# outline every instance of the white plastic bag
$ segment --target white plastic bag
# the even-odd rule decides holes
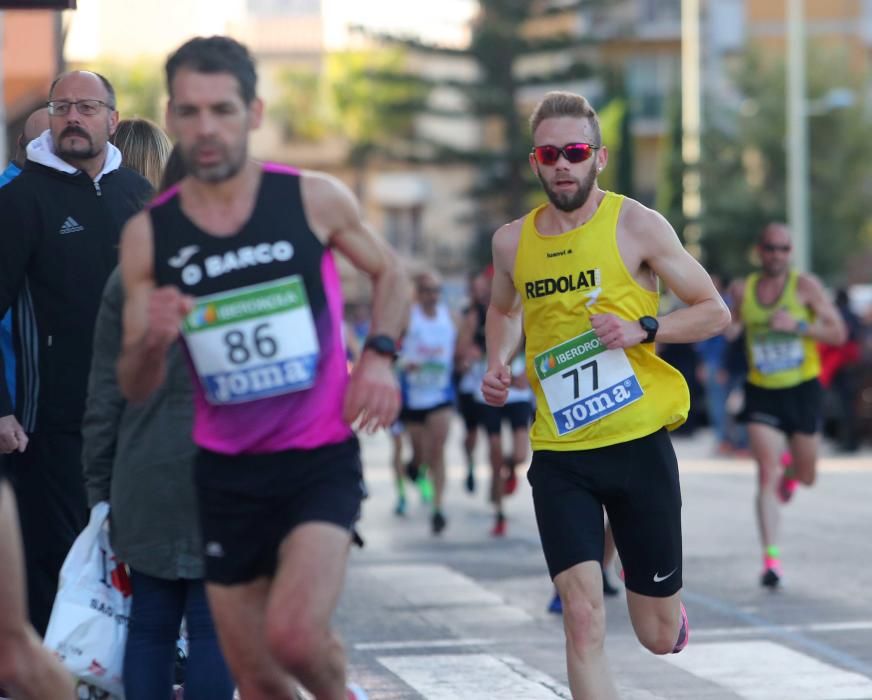
[[[109,543],[108,527],[109,503],[101,502],[92,508],[89,523],[75,541],[60,570],[59,585],[44,642],[45,646],[56,653],[69,671],[78,678],[123,700],[124,696],[122,677],[123,662],[131,602],[131,585],[125,565],[116,559]]]

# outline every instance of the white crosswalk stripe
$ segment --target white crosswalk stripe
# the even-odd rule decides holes
[[[774,642],[755,640],[691,644],[680,654],[663,658],[668,662],[696,676],[717,684],[748,700],[869,700],[872,696],[872,680],[862,675],[844,670]]]
[[[535,620],[531,615],[472,578],[442,564],[383,564],[361,567],[385,592],[390,591],[388,608],[414,609],[417,617],[430,625],[458,633],[457,637],[362,641],[354,644],[355,650],[375,652],[378,665],[426,700],[485,700],[505,695],[540,700],[571,697],[563,683],[504,652],[501,629]],[[674,668],[675,683],[680,683],[682,671],[697,677],[694,683],[704,682],[723,689],[723,696],[751,700],[872,700],[872,680],[776,642],[757,639],[730,640],[733,628],[695,629],[696,638],[681,654],[650,658],[652,674],[663,662]],[[630,679],[620,675],[616,678],[622,697],[632,700],[662,700],[662,681],[654,692],[639,686],[643,676]],[[794,626],[799,630],[829,631],[868,627],[869,621],[849,623],[821,623]],[[771,633],[770,629],[742,627],[737,628],[746,635]],[[484,636],[462,636],[477,631]],[[618,643],[624,646],[631,641],[625,638]],[[787,625],[772,629],[791,628]]]
[[[423,654],[419,655],[391,656],[379,657],[379,662],[413,688],[426,700],[490,700],[503,697],[523,698],[527,700],[551,700],[572,698],[568,690],[546,675],[532,669],[516,658],[506,656],[502,657],[484,654],[442,655]]]

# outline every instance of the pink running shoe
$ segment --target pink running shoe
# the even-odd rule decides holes
[[[369,697],[365,691],[361,687],[354,683],[348,683],[347,686],[348,696],[348,700],[369,700]]]
[[[786,451],[781,454],[780,462],[784,468],[781,475],[777,489],[777,493],[779,500],[783,503],[789,502],[792,498],[798,486],[798,481],[793,475],[793,471],[791,467],[793,461],[790,451]]]
[[[690,636],[689,623],[685,607],[683,603],[680,603],[681,615],[681,626],[679,632],[678,638],[672,651],[673,654],[681,652],[688,644]]]

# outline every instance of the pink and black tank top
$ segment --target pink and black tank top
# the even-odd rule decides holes
[[[218,237],[201,230],[183,213],[177,187],[156,198],[149,208],[154,234],[154,274],[158,286],[171,285],[196,298],[196,306],[183,323],[183,336],[195,384],[194,442],[203,448],[225,454],[270,453],[293,449],[310,449],[343,441],[353,436],[350,428],[342,419],[342,406],[348,379],[342,328],[343,306],[340,281],[332,254],[310,229],[303,208],[299,172],[282,166],[265,163],[256,203],[250,218],[234,236]]]

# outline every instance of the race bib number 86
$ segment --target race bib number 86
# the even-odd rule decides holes
[[[195,307],[183,322],[183,333],[207,400],[214,404],[238,403],[307,389],[314,384],[319,356],[319,343],[304,284],[298,275],[218,294],[198,298]]]
[[[545,398],[559,436],[567,434],[618,411],[642,397],[643,391],[623,349],[608,350],[592,330],[537,355],[534,361],[536,373],[540,381]]]

